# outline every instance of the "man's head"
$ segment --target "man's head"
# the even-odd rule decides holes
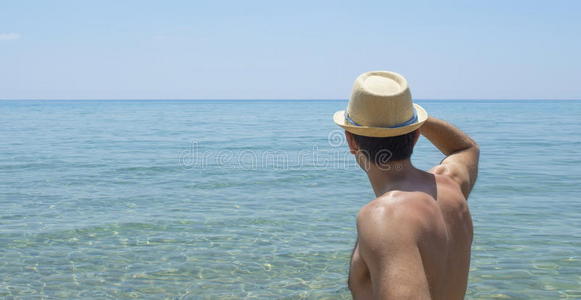
[[[428,114],[420,105],[413,103],[410,90],[406,79],[399,74],[387,71],[370,71],[362,74],[355,79],[351,96],[345,110],[337,111],[333,116],[334,123],[345,129],[351,152],[356,155],[357,160],[361,167],[367,171],[370,166],[375,165],[379,167],[387,166],[394,161],[400,161],[409,160],[419,136],[419,129],[428,118]]]
[[[347,131],[345,132],[351,153],[355,154],[360,165],[364,168],[370,163],[375,165],[381,168],[381,167],[393,162],[406,160],[410,159],[413,152],[413,149],[419,137],[419,130],[415,130],[403,135],[391,137],[370,137],[353,134]]]

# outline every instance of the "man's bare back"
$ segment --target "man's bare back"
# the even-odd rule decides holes
[[[421,129],[421,134],[427,138],[447,156],[440,164],[427,172],[414,168],[409,161],[403,163],[400,173],[396,171],[384,172],[372,166],[367,172],[375,192],[378,197],[361,208],[357,218],[358,239],[352,254],[348,284],[354,299],[463,299],[467,285],[473,229],[467,199],[476,179],[479,153],[478,146],[466,135],[446,122],[431,117]],[[346,132],[352,151],[357,146],[350,134]]]
[[[470,258],[470,249],[472,241],[472,222],[466,201],[458,185],[451,179],[444,175],[433,175],[437,188],[435,196],[424,192],[392,191],[379,197],[363,207],[358,215],[359,239],[369,240],[362,250],[357,243],[353,251],[350,268],[349,285],[355,299],[374,299],[370,271],[394,273],[387,278],[396,277],[400,279],[396,282],[387,281],[375,284],[385,286],[398,283],[398,295],[393,295],[395,299],[407,298],[418,286],[429,287],[419,295],[425,295],[427,299],[463,299],[466,289]],[[369,266],[359,253],[366,250],[369,256],[374,256],[372,247],[384,247],[383,243],[398,242],[398,247],[388,246],[392,250],[384,255],[391,256],[377,259],[390,265],[388,271],[376,265]]]

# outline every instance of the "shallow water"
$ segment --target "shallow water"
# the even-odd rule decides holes
[[[358,209],[373,197],[365,176],[356,168],[330,115],[346,106],[346,101],[0,101],[0,296],[81,298],[290,299],[351,299],[346,284],[350,252],[355,240],[354,220]],[[467,299],[581,299],[581,122],[581,101],[419,101],[431,114],[451,121],[477,139],[482,150],[480,178],[469,200],[476,229]],[[416,165],[428,169],[443,157],[426,140],[421,139],[413,157]]]

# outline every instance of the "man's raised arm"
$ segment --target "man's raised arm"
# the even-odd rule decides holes
[[[477,178],[479,155],[479,148],[476,142],[463,132],[457,128],[446,122],[430,116],[420,129],[421,134],[436,146],[443,154],[447,156],[441,163],[441,164],[433,169],[435,173],[444,174],[449,176],[455,180],[460,186],[465,197],[467,198],[475,183]]]

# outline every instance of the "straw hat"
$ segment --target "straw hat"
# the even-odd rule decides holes
[[[359,135],[371,137],[389,137],[403,135],[421,127],[428,117],[427,112],[420,106],[413,103],[406,79],[397,73],[385,71],[372,71],[360,75],[355,81],[347,109],[336,112],[333,117],[335,123],[349,132]]]

